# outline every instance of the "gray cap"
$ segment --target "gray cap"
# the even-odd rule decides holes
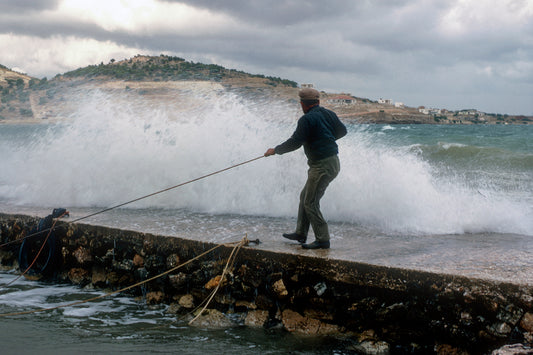
[[[299,91],[299,96],[301,100],[319,100],[320,96],[320,92],[315,89],[311,88],[304,88]]]

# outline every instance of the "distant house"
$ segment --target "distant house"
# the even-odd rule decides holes
[[[393,104],[393,100],[391,99],[384,99],[380,98],[378,101],[379,104],[387,104],[391,105]]]
[[[425,114],[440,114],[442,113],[442,109],[432,108],[424,108],[422,107],[418,109],[419,112]]]
[[[343,95],[336,95],[338,96],[334,96],[327,99],[327,103],[332,104],[337,104],[348,105],[355,104],[356,102],[355,98],[351,97],[353,96]]]
[[[305,83],[307,84],[301,84],[301,88],[303,89],[304,88],[314,88],[314,84],[310,83]]]
[[[395,102],[394,106],[397,108],[403,108],[405,106],[403,102]]]

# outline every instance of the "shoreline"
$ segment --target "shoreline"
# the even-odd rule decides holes
[[[502,122],[493,123],[491,122],[475,123],[467,121],[459,123],[447,122],[421,122],[416,120],[412,120],[408,118],[393,120],[373,121],[369,121],[357,115],[338,115],[342,120],[350,123],[361,124],[366,124],[373,125],[371,124],[409,125],[459,125],[457,126],[466,125],[477,125],[481,126],[488,125],[492,125],[496,126],[500,125],[523,126],[533,125],[533,121],[524,123]],[[60,118],[49,118],[45,119],[23,119],[25,120],[8,119],[0,120],[0,125],[18,125],[16,124],[24,125],[54,124],[68,122],[68,119]]]

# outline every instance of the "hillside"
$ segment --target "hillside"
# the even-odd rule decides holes
[[[36,80],[26,75],[18,73],[8,69],[4,66],[0,65],[0,121],[8,119],[17,119],[21,120],[33,117],[30,101],[30,86],[37,82]]]
[[[111,60],[108,64],[91,65],[58,75],[50,80],[33,78],[10,70],[0,64],[0,122],[41,122],[45,119],[57,120],[68,116],[78,103],[72,94],[81,90],[92,90],[97,89],[110,92],[136,94],[149,102],[161,104],[174,100],[181,95],[190,95],[191,87],[195,90],[223,90],[232,92],[246,99],[254,100],[258,98],[284,102],[296,103],[298,87],[298,83],[287,79],[247,73],[233,69],[228,69],[218,65],[189,62],[182,58],[162,55],[154,57],[138,55],[132,58],[120,61]],[[485,123],[513,123],[528,124],[533,123],[533,117],[486,114],[475,110],[451,111],[407,107],[400,105],[396,106],[389,102],[378,102],[345,94],[321,92],[321,105],[334,109],[344,120],[362,123],[417,123],[462,124]]]
[[[21,80],[25,84],[27,85],[28,83],[32,78],[26,75],[15,72],[0,64],[0,84],[1,86],[10,85],[10,83],[17,83],[17,81]]]
[[[294,98],[298,89],[296,82],[282,78],[250,74],[216,65],[188,62],[181,58],[165,56],[152,57],[138,55],[131,59],[120,61],[111,60],[108,64],[91,65],[58,75],[49,80],[32,78],[12,71],[2,66],[0,72],[0,96],[0,122],[40,122],[44,119],[58,120],[68,116],[78,103],[72,95],[83,90],[100,90],[118,93],[138,94],[144,100],[161,103],[165,100],[172,100],[193,88],[197,89],[208,90],[216,87],[252,97],[259,94],[282,100],[286,97]]]
[[[190,80],[224,82],[235,80],[264,79],[263,82],[267,85],[274,86],[281,85],[296,88],[298,84],[293,81],[276,77],[267,77],[263,75],[256,75],[247,73],[233,69],[227,69],[218,65],[189,62],[182,58],[162,55],[158,57],[154,57],[137,55],[133,58],[117,62],[113,58],[109,64],[92,65],[65,73],[61,77],[68,78],[103,78],[109,80],[144,81],[179,81]]]

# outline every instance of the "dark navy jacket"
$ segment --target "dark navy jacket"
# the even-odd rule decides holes
[[[335,141],[340,138],[346,135],[347,131],[345,126],[334,112],[319,106],[314,106],[298,120],[297,128],[291,137],[283,143],[275,147],[276,154],[283,154],[297,149],[303,145],[305,153],[309,161],[316,161],[338,154],[338,147]]]

